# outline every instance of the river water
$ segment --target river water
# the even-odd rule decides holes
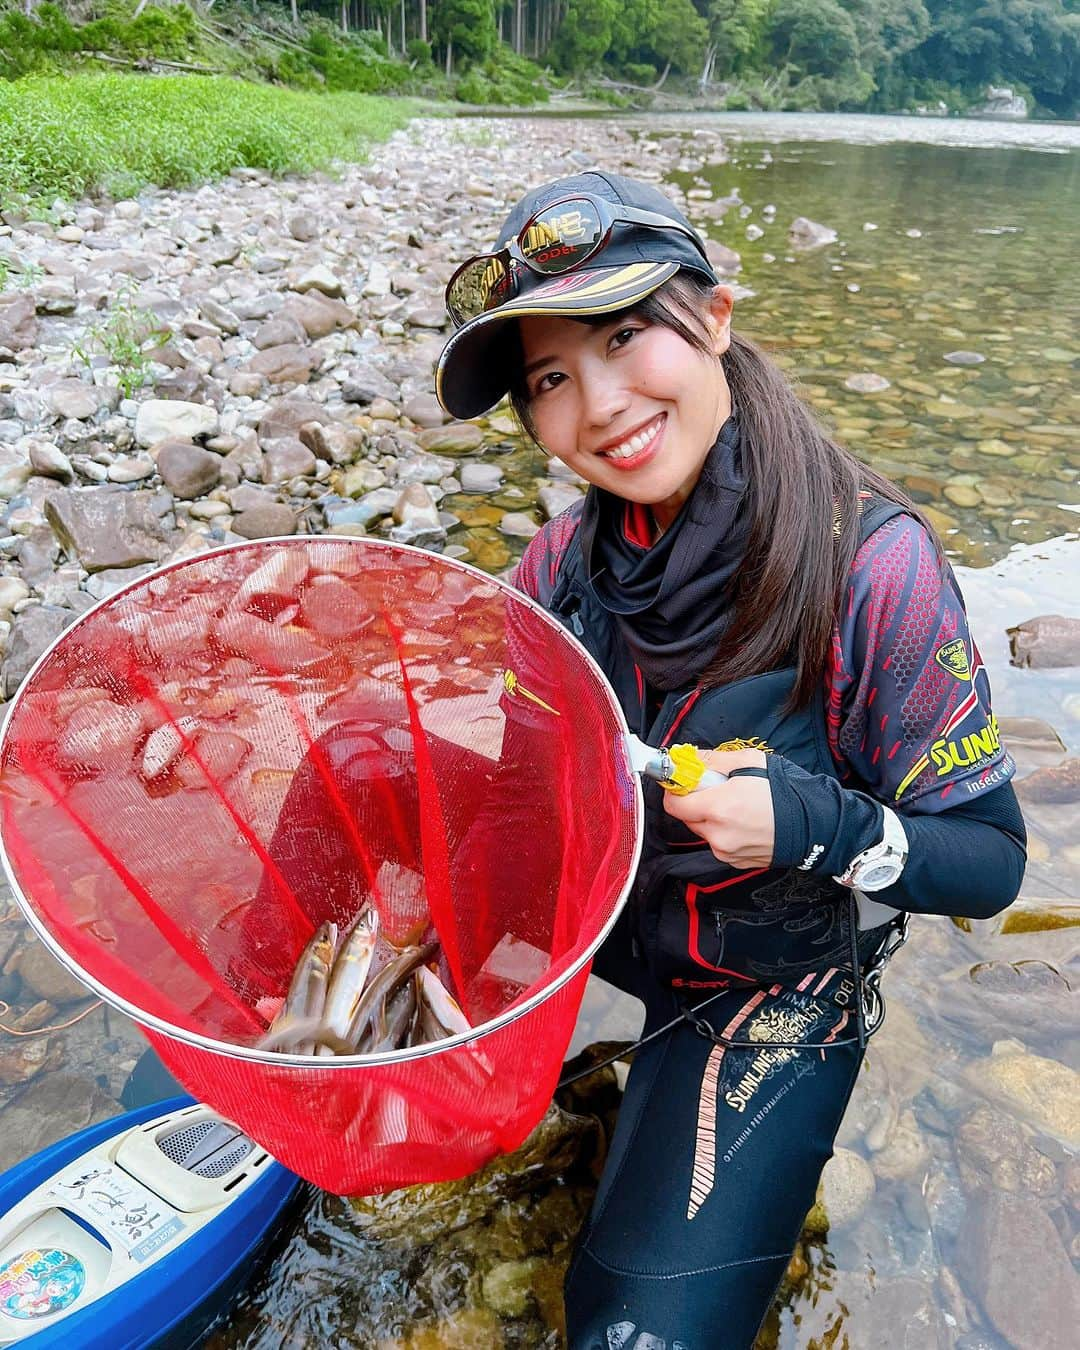
[[[1022,671],[1009,666],[1006,626],[1043,613],[1079,614],[1080,396],[1075,379],[1080,360],[1080,127],[938,119],[732,114],[619,119],[639,140],[642,159],[688,193],[693,215],[710,236],[741,253],[737,326],[768,346],[841,440],[905,486],[932,517],[958,570],[1001,718],[1041,718],[1062,740],[1055,750],[1047,729],[1015,747],[1022,773],[1080,751],[1080,696],[1074,670]],[[1080,1142],[1075,999],[1080,870],[1076,804],[1030,807],[1031,859],[1015,932],[994,921],[962,931],[947,920],[920,919],[885,980],[891,1015],[874,1043],[840,1135],[848,1172],[829,1202],[831,1229],[806,1238],[759,1343],[787,1350],[880,1345],[1035,1350],[1066,1346],[1055,1311],[1067,1307],[1077,1245],[1078,1166],[1071,1153]],[[510,1315],[477,1310],[484,1282],[469,1273],[483,1246],[455,1252],[440,1298],[418,1295],[432,1247],[417,1247],[395,1267],[358,1238],[345,1207],[319,1201],[211,1344],[216,1347],[558,1345],[550,1326],[552,1274],[565,1259],[565,1241],[555,1242],[543,1289]],[[4,1167],[109,1107],[141,1043],[124,1020],[99,1008],[52,1037],[34,1089],[53,1087],[15,1126],[20,1086],[0,1086]],[[529,509],[547,476],[543,456],[506,438],[496,447],[509,487],[495,498],[447,497],[442,504],[465,522],[454,538],[469,559],[496,571],[521,550],[496,529],[503,511]],[[634,1033],[636,1007],[593,982],[574,1043]],[[805,254],[789,247],[788,226],[803,215],[834,229],[837,241]],[[463,147],[493,136],[512,151],[515,122],[468,121],[451,128]],[[0,969],[23,924],[0,896]],[[567,146],[588,147],[589,119],[567,121]],[[1024,1319],[1009,1315],[1018,1270],[1026,1278]],[[966,1265],[965,1248],[984,1252],[978,1270]],[[499,1262],[513,1257],[502,1233]]]

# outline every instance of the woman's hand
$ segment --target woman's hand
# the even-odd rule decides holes
[[[764,778],[739,776],[720,785],[681,796],[665,792],[664,807],[671,816],[682,821],[705,841],[717,859],[737,869],[767,868],[771,865],[775,839],[775,826],[770,782]],[[709,768],[728,773],[737,768],[766,766],[766,754],[760,750],[704,751],[700,752]]]

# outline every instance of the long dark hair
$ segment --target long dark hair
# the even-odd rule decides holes
[[[732,584],[732,615],[720,647],[700,681],[704,687],[720,686],[796,662],[798,676],[789,701],[792,708],[807,705],[820,687],[831,654],[832,632],[858,543],[861,494],[869,493],[898,503],[934,534],[928,522],[900,489],[828,438],[776,365],[752,342],[732,332],[730,346],[720,359],[740,421],[749,531],[744,557]],[[682,272],[626,313],[672,329],[697,351],[714,354],[703,316],[712,286],[692,273]],[[519,354],[510,391],[510,402],[525,433],[538,444]],[[589,324],[608,325],[623,315],[606,314],[582,319]]]

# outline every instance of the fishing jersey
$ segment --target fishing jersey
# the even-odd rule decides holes
[[[831,657],[824,684],[828,744],[842,785],[863,788],[880,801],[906,813],[936,813],[995,788],[1013,777],[1014,763],[1002,745],[991,708],[988,676],[969,630],[963,600],[950,566],[939,558],[930,535],[914,517],[900,513],[879,526],[860,546],[853,561],[844,603],[834,623]],[[561,563],[580,523],[580,502],[548,523],[529,544],[514,577],[517,587],[547,608],[557,586]],[[646,547],[628,511],[628,537]]]

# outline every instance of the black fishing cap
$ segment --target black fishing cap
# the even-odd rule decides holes
[[[472,418],[488,410],[502,398],[511,384],[512,373],[501,338],[506,324],[528,314],[575,316],[615,312],[640,302],[682,269],[693,271],[715,286],[720,281],[700,250],[682,232],[623,223],[615,227],[607,246],[596,255],[596,263],[562,274],[542,276],[522,267],[517,272],[517,293],[504,303],[469,320],[451,336],[441,354],[436,371],[436,394],[443,407],[456,418]],[[656,187],[616,174],[592,170],[552,181],[528,193],[510,212],[491,251],[505,247],[543,207],[581,193],[602,199],[617,209],[621,205],[666,217],[692,231],[691,223]]]

